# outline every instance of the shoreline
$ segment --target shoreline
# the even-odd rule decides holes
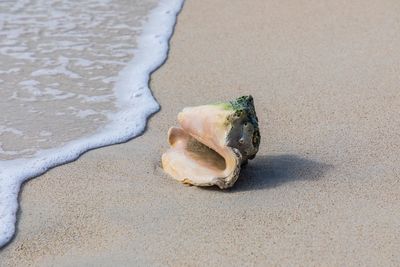
[[[278,3],[259,0],[250,5],[233,2],[204,0],[200,1],[187,1],[178,19],[166,63],[151,76],[151,90],[161,107],[161,111],[151,117],[144,134],[127,143],[90,151],[74,162],[56,168],[25,184],[21,194],[21,218],[18,223],[18,235],[0,254],[0,265],[74,266],[79,265],[159,265],[200,266],[221,264],[225,266],[274,265],[396,265],[399,261],[400,242],[397,238],[400,204],[398,143],[400,127],[394,121],[400,101],[398,94],[398,78],[400,58],[396,48],[400,46],[398,13],[400,6],[388,1],[337,3],[316,1],[304,3]],[[176,116],[183,107],[230,100],[244,94],[253,94],[261,132],[261,144],[257,157],[249,163],[232,189],[225,191],[183,186],[167,176],[160,167],[161,154],[168,148],[167,129],[176,124]]]
[[[7,243],[13,237],[18,205],[17,200],[21,184],[42,174],[55,167],[75,161],[83,154],[94,149],[126,142],[144,132],[149,117],[159,110],[159,106],[153,97],[148,85],[150,80],[150,74],[160,67],[167,58],[168,46],[178,14],[183,4],[182,0],[175,0],[168,3],[160,0],[159,5],[152,9],[148,15],[148,20],[142,27],[143,31],[138,38],[134,58],[119,72],[117,82],[113,88],[116,98],[116,105],[119,109],[109,117],[109,122],[105,125],[91,134],[83,136],[68,142],[61,146],[37,151],[31,158],[20,158],[3,162],[0,162],[0,167],[2,168],[0,184],[0,202],[2,206],[0,210],[0,248]],[[127,121],[131,121],[132,125],[123,125]]]

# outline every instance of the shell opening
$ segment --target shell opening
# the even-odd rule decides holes
[[[209,186],[216,185],[222,188],[230,187],[236,180],[238,176],[240,168],[240,153],[236,155],[233,149],[227,147],[218,152],[202,142],[179,127],[172,127],[169,131],[169,140],[171,147],[162,157],[162,162],[164,170],[174,178],[184,183],[188,183],[194,185]]]
[[[206,166],[214,170],[223,172],[226,168],[226,162],[223,156],[222,156],[214,150],[194,138],[190,138],[186,145],[186,151],[188,155],[201,165]]]

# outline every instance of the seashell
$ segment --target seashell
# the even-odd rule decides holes
[[[242,165],[246,164],[249,159],[253,159],[258,151],[260,140],[258,121],[255,110],[252,96],[242,96],[231,102],[184,108],[178,115],[178,122],[181,127],[173,127],[168,130],[168,140],[170,145],[170,149],[162,155],[162,165],[164,170],[175,179],[183,183],[198,186],[211,186],[216,185],[222,189],[232,187],[238,178],[240,171]]]

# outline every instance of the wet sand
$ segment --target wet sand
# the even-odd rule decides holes
[[[167,62],[152,77],[151,88],[162,109],[152,117],[144,134],[128,143],[99,149],[87,153],[75,162],[58,167],[25,184],[20,196],[21,205],[16,238],[0,252],[0,266],[13,266],[142,265],[202,266],[209,265],[239,266],[260,265],[334,265],[393,266],[399,264],[400,237],[400,127],[399,120],[400,26],[400,4],[395,1],[299,1],[229,1],[216,0],[192,1],[188,0],[179,17]],[[169,127],[176,124],[176,115],[183,107],[231,99],[244,94],[253,94],[260,122],[262,142],[258,156],[244,169],[239,180],[233,189],[225,191],[184,186],[166,176],[160,167],[160,156],[167,148],[166,134]]]

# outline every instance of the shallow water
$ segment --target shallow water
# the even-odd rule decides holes
[[[109,113],[116,110],[115,97],[113,90],[118,73],[134,56],[137,36],[141,33],[141,27],[151,9],[156,6],[157,0],[135,1],[115,0],[111,1],[40,0],[0,2],[0,135],[0,159],[5,160],[30,156],[41,149],[56,147],[67,142],[92,133],[108,121]]]
[[[21,184],[28,179],[41,174],[50,168],[76,159],[79,155],[90,149],[126,141],[138,135],[144,130],[147,118],[159,108],[148,87],[149,75],[165,61],[168,50],[168,41],[172,33],[176,17],[182,5],[183,0],[92,0],[85,1],[65,0],[21,0],[21,1],[0,1],[0,221],[0,247],[10,240],[15,230],[16,213],[18,208],[18,194]]]

